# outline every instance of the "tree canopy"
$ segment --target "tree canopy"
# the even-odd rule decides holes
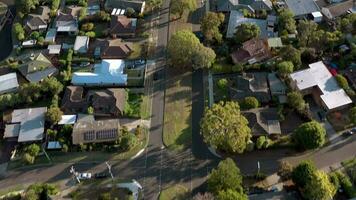
[[[182,16],[185,10],[190,12],[194,11],[197,7],[196,1],[194,0],[174,0],[176,1],[171,1],[171,5],[170,10],[173,15],[179,15],[179,17],[183,17]]]
[[[312,121],[310,122],[306,122],[301,125],[294,131],[293,135],[293,139],[297,146],[302,148],[305,149],[315,149],[320,147],[323,146],[326,140],[326,133],[325,129],[321,124],[316,121]]]
[[[291,34],[295,32],[296,30],[296,23],[294,18],[294,14],[288,9],[282,9],[279,14],[279,25],[282,31],[283,30],[284,30]]]
[[[351,109],[349,112],[349,118],[351,122],[351,123],[356,124],[356,106],[352,108]]]
[[[216,169],[213,169],[208,178],[207,182],[208,186],[208,190],[214,194],[218,194],[220,191],[229,190],[229,189],[237,192],[243,194],[243,190],[241,185],[242,183],[242,176],[239,169],[231,158],[227,158],[219,163]]]
[[[291,45],[286,45],[280,49],[280,55],[283,60],[284,61],[288,61],[292,62],[294,66],[294,70],[298,70],[300,67],[302,63],[301,58],[301,54],[300,50],[299,50],[295,48]]]
[[[290,107],[297,110],[299,112],[303,112],[305,110],[306,106],[306,102],[305,102],[301,93],[297,91],[295,91],[287,93],[287,102]]]
[[[303,161],[293,169],[292,174],[292,179],[293,181],[297,186],[302,188],[310,181],[311,177],[311,176],[317,169],[311,161]]]
[[[175,67],[186,67],[201,68],[205,67],[209,68],[214,61],[216,56],[214,51],[210,48],[206,47],[202,45],[197,37],[190,31],[186,30],[182,30],[175,33],[171,38],[168,45],[168,53],[172,62]]]
[[[281,62],[277,65],[278,71],[280,74],[284,76],[293,72],[294,68],[294,66],[292,62],[288,61],[284,61],[282,62]]]
[[[224,190],[219,192],[216,199],[219,200],[247,200],[248,198],[246,194],[238,192],[234,190],[228,189],[229,190]]]
[[[237,102],[227,101],[229,102],[222,102],[215,104],[210,108],[206,109],[203,117],[201,123],[202,134],[206,142],[213,147],[229,152],[234,153],[242,153],[246,148],[247,144],[250,140],[251,136],[251,131],[248,126],[248,122],[246,118],[240,113],[240,108]]]
[[[237,29],[235,33],[235,38],[238,43],[242,43],[253,38],[258,38],[261,33],[260,27],[255,24],[247,23],[243,23],[237,27]]]
[[[219,29],[220,25],[224,22],[225,16],[221,13],[209,12],[207,13],[206,13],[201,22],[201,29],[204,36],[206,40],[211,42],[212,41],[217,40],[215,41],[221,42],[222,40],[222,34],[221,34]]]
[[[61,108],[55,107],[50,107],[47,111],[46,116],[47,120],[53,124],[54,124],[58,123],[61,119],[61,117],[63,114],[63,112],[59,109]]]
[[[317,199],[320,200],[331,200],[336,193],[336,189],[335,186],[331,183],[329,178],[327,174],[323,171],[315,171],[311,176],[311,180],[307,182],[305,186],[303,196],[311,200]]]
[[[256,97],[250,96],[251,97],[246,97],[242,100],[240,104],[242,110],[243,109],[245,110],[249,109],[258,108],[260,104],[257,98]]]

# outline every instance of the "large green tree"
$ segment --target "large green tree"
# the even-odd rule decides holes
[[[50,77],[43,80],[42,84],[43,92],[48,92],[52,94],[53,95],[57,95],[63,91],[63,84],[54,77]]]
[[[328,200],[333,199],[333,197],[336,193],[336,189],[334,185],[331,183],[329,178],[327,174],[323,171],[317,171],[312,174],[310,181],[307,182],[304,189],[303,196],[310,200]]]
[[[205,67],[209,68],[214,61],[216,56],[214,51],[210,48],[206,47],[202,45],[197,37],[190,31],[186,30],[182,30],[175,33],[171,38],[168,45],[168,53],[173,65],[176,67],[188,67],[201,68]]]
[[[197,7],[196,0],[173,0],[175,1],[171,1],[171,5],[170,10],[173,15],[179,15],[179,17],[183,17],[182,16],[185,10],[190,12],[194,11]]]
[[[288,61],[282,61],[284,62],[280,62],[277,66],[278,71],[282,76],[286,76],[288,74],[292,73],[294,69],[294,66],[292,62]]]
[[[146,2],[149,7],[152,10],[156,9],[162,6],[163,2],[163,0],[147,0]]]
[[[279,25],[282,31],[284,30],[288,32],[289,33],[294,33],[296,30],[296,23],[294,18],[294,14],[288,9],[282,9],[279,14]]]
[[[243,194],[242,181],[242,176],[239,169],[231,158],[227,158],[219,163],[216,169],[213,169],[208,178],[207,182],[208,186],[208,190],[214,194],[217,195],[220,191],[229,190],[229,189],[237,192]]]
[[[297,91],[295,91],[287,93],[287,102],[290,107],[298,111],[299,112],[303,112],[306,108],[306,102],[305,102],[301,93]]]
[[[356,106],[352,108],[351,109],[349,112],[349,118],[351,123],[356,124]]]
[[[251,136],[251,131],[248,126],[248,122],[246,118],[240,113],[240,108],[237,102],[227,101],[229,102],[222,102],[215,104],[210,108],[205,110],[205,112],[201,122],[202,135],[203,135],[205,141],[211,146],[228,152],[235,153],[242,153],[246,148],[247,144],[250,140]]]
[[[293,181],[298,187],[303,188],[304,188],[307,183],[311,181],[312,175],[313,174],[315,173],[317,169],[311,161],[303,161],[293,169],[292,174],[292,179]]]
[[[31,10],[35,9],[39,4],[39,0],[16,0],[16,3],[17,5],[24,14],[27,14],[31,12]]]
[[[321,124],[316,121],[312,121],[310,122],[304,123],[297,128],[294,132],[292,137],[297,146],[304,149],[315,149],[320,147],[323,146],[326,140],[326,133],[325,129]]]
[[[242,43],[253,38],[258,38],[261,33],[260,27],[255,24],[248,23],[244,23],[240,25],[236,28],[235,37],[235,38],[238,43]]]
[[[55,124],[59,122],[60,121],[63,114],[63,112],[59,109],[61,108],[55,107],[50,107],[47,111],[46,115],[46,119],[53,124]]]
[[[289,61],[293,63],[295,71],[296,69],[297,71],[300,67],[302,63],[301,58],[301,51],[295,48],[291,45],[286,45],[280,49],[279,53],[281,57],[284,61]]]
[[[204,36],[207,41],[211,42],[215,40],[219,42],[223,41],[222,40],[222,34],[221,34],[219,29],[220,25],[224,22],[225,16],[221,13],[210,12],[206,13],[201,22],[201,29]]]

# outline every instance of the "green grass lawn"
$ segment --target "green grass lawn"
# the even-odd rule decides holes
[[[165,145],[174,150],[181,150],[191,145],[191,109],[192,104],[191,97],[191,72],[174,72],[172,71],[171,75],[168,75],[166,91],[165,103],[163,141]]]
[[[159,200],[184,200],[188,199],[189,195],[189,190],[185,187],[181,185],[174,185],[174,186],[164,189],[161,193],[159,197]]]

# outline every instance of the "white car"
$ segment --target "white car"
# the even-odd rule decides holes
[[[92,178],[92,174],[90,173],[79,173],[78,176],[79,179],[82,180],[91,179]]]

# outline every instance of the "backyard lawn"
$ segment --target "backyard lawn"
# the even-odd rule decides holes
[[[189,190],[185,187],[181,185],[175,185],[171,187],[169,187],[167,188],[162,191],[159,197],[159,200],[183,200],[188,199],[189,194]]]
[[[171,68],[169,73],[168,73],[166,86],[165,109],[163,139],[164,144],[170,148],[176,150],[181,150],[187,147],[191,144],[191,109],[192,104],[191,97],[191,81],[192,77],[191,72],[179,72]]]

